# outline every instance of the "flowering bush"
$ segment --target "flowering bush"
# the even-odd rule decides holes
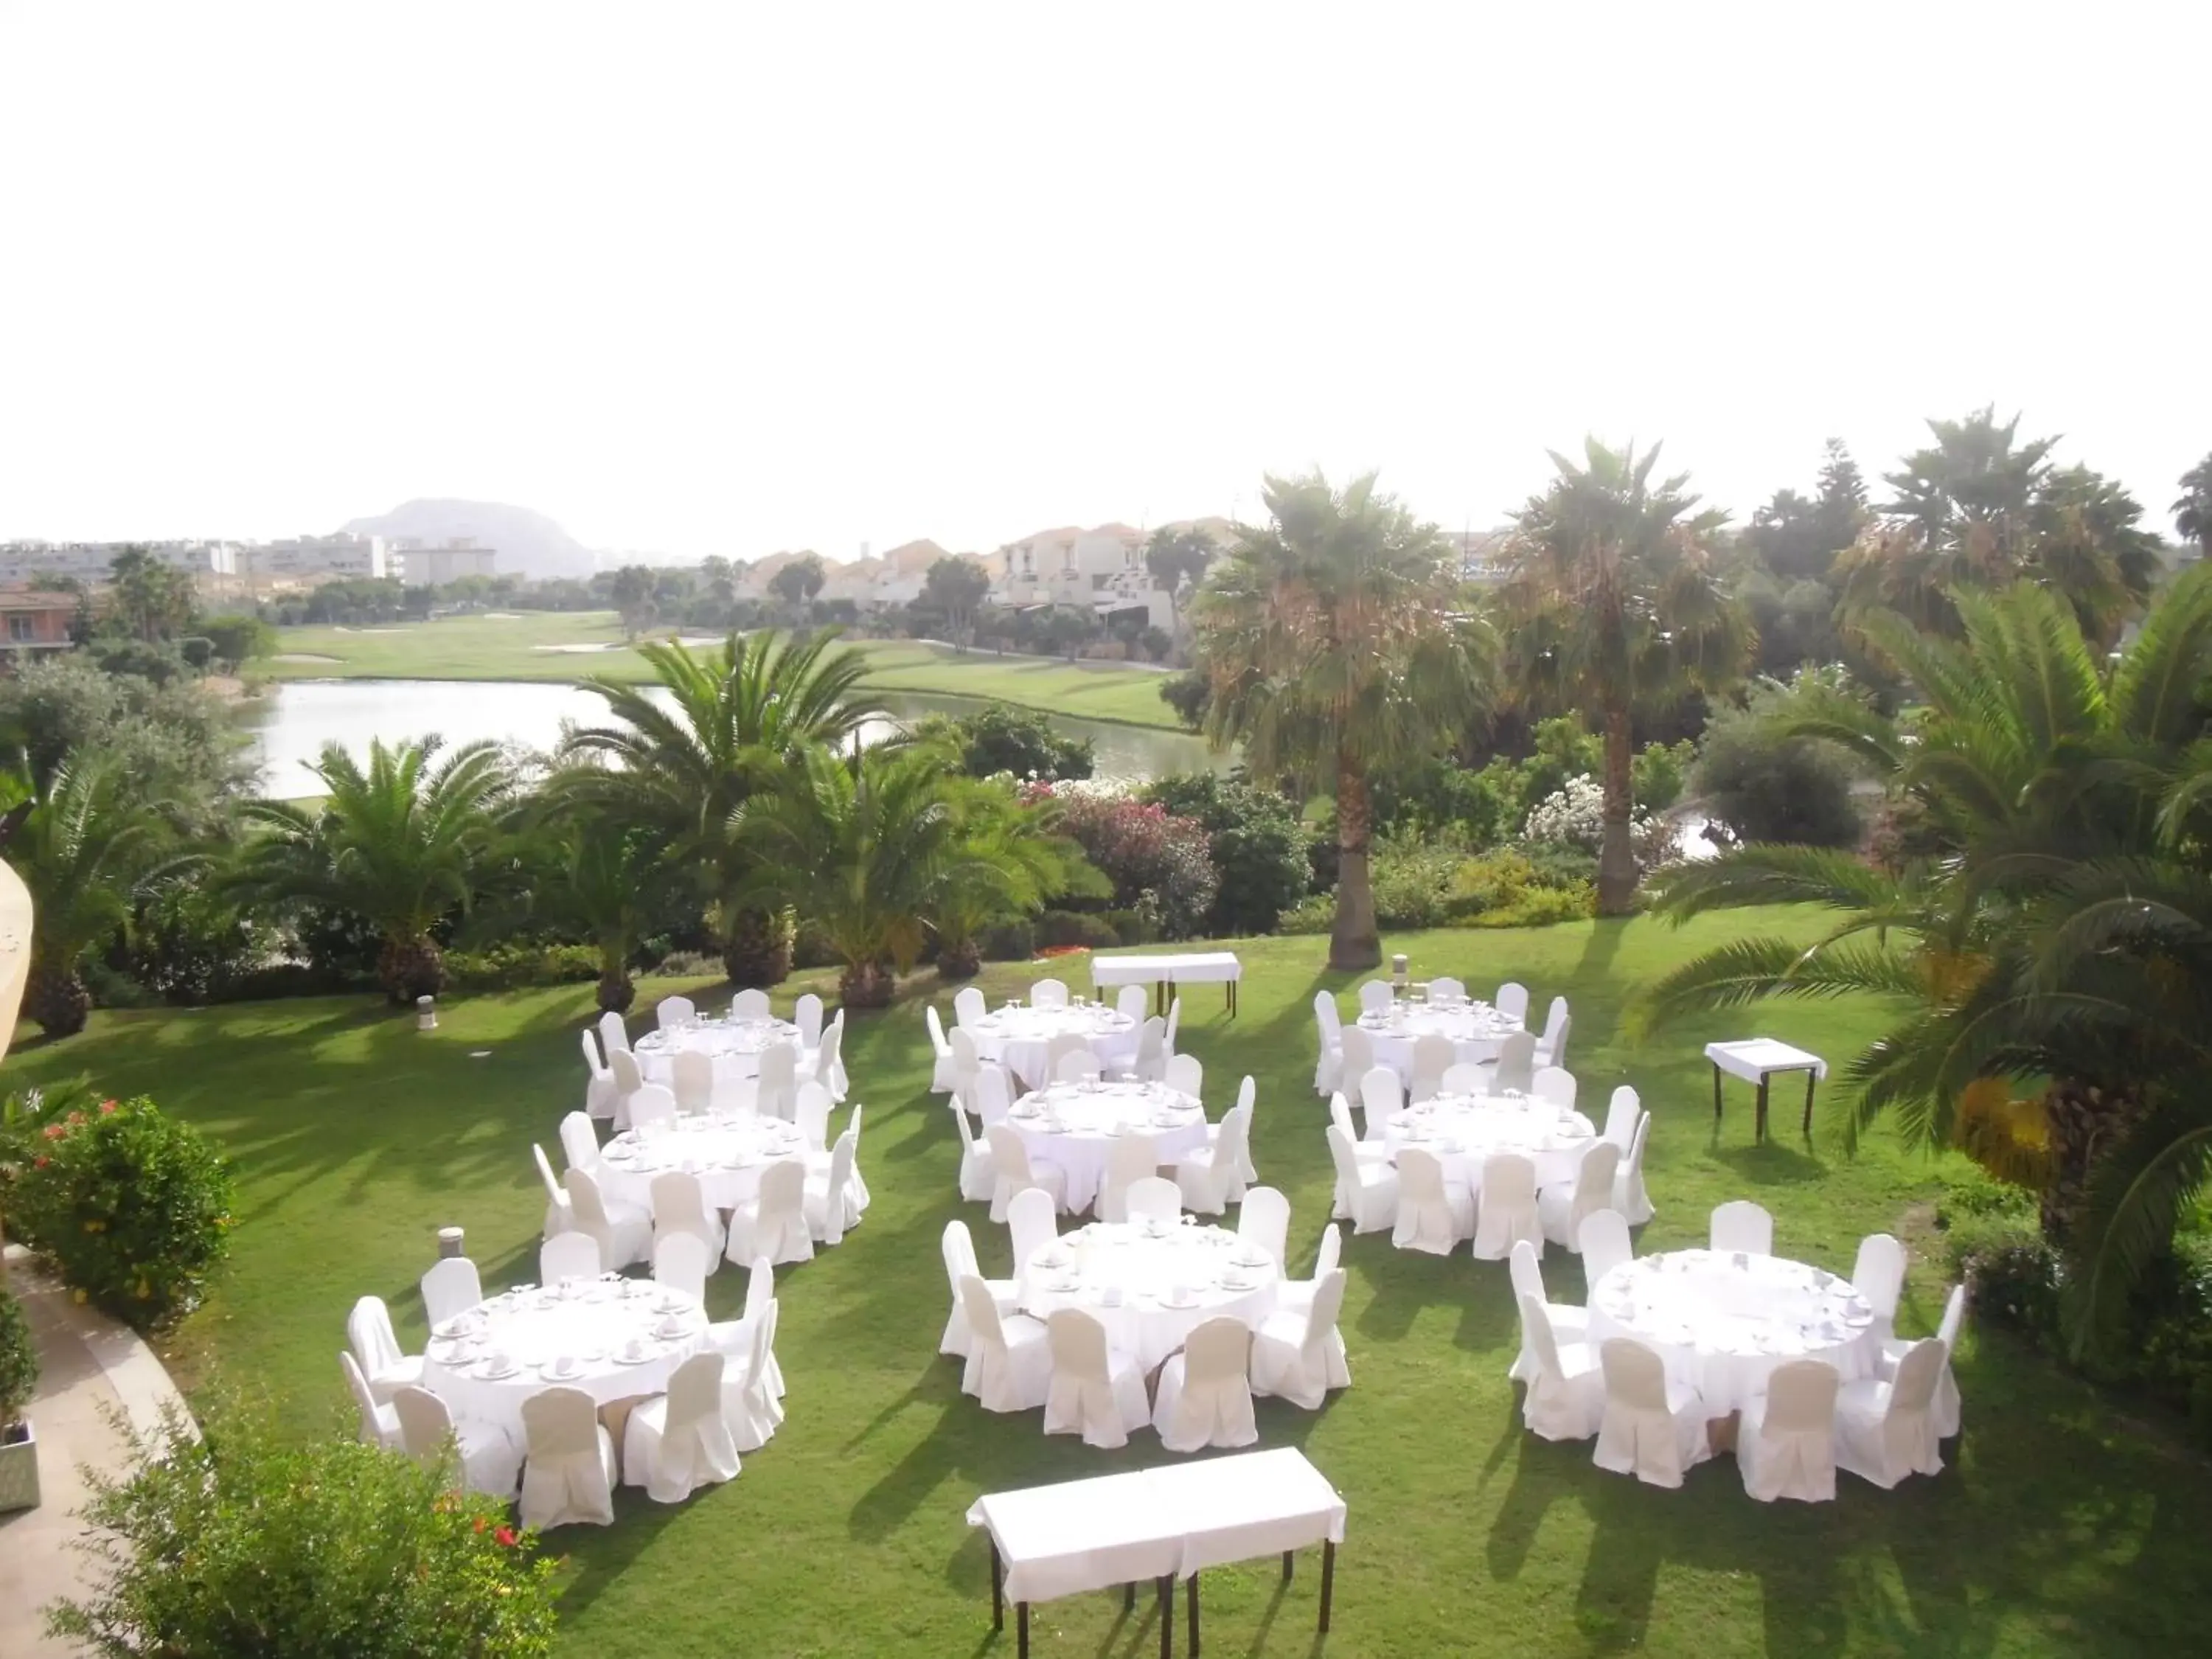
[[[20,1154],[10,1192],[9,1225],[52,1261],[66,1284],[105,1310],[142,1330],[161,1323],[197,1306],[210,1275],[227,1255],[232,1183],[228,1170],[207,1138],[191,1126],[163,1115],[149,1098],[109,1099],[77,1107],[33,1106],[15,1132]]]
[[[19,1421],[35,1389],[39,1371],[38,1352],[26,1318],[16,1298],[7,1290],[0,1287],[0,1437],[4,1437],[4,1431]]]
[[[1603,827],[1603,793],[1601,785],[1587,774],[1569,779],[1564,786],[1537,804],[1528,814],[1522,834],[1528,842],[1565,843],[1596,856],[1601,850]],[[1650,870],[1675,855],[1675,832],[1672,825],[1638,808],[1631,815],[1630,830],[1632,845],[1638,868]]]
[[[1209,856],[1209,835],[1202,823],[1139,801],[1115,786],[1090,782],[1034,786],[1024,793],[1025,800],[1049,798],[1057,810],[1059,830],[1078,842],[1093,866],[1113,884],[1115,908],[1156,911],[1161,936],[1172,940],[1200,934],[1217,894],[1219,878]]]
[[[204,1656],[345,1654],[351,1659],[398,1659],[432,1655],[463,1659],[532,1659],[551,1652],[554,1620],[553,1563],[538,1555],[536,1534],[507,1525],[503,1504],[483,1495],[452,1493],[453,1468],[426,1468],[403,1455],[345,1438],[292,1443],[263,1417],[229,1408],[216,1413],[203,1441],[172,1414],[160,1436],[137,1443],[133,1466],[121,1480],[96,1475],[83,1516],[100,1534],[88,1547],[107,1571],[88,1600],[61,1603],[48,1613],[52,1633],[94,1644],[101,1653]]]

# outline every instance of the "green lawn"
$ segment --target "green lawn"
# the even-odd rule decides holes
[[[1833,1505],[1754,1505],[1723,1457],[1670,1494],[1594,1470],[1587,1446],[1547,1445],[1522,1433],[1505,1370],[1516,1341],[1504,1265],[1393,1251],[1380,1234],[1349,1243],[1345,1330],[1355,1383],[1316,1415],[1261,1401],[1262,1444],[1300,1444],[1346,1497],[1351,1516],[1328,1652],[1340,1656],[1661,1654],[1680,1656],[2179,1654],[2203,1650],[2212,1602],[2201,1565],[2212,1499],[2203,1462],[1997,1334],[1970,1336],[1958,1361],[1968,1428],[1943,1476],[1883,1494],[1846,1477]],[[1149,1434],[1119,1455],[1041,1435],[1039,1416],[993,1418],[957,1393],[957,1365],[934,1355],[946,1301],[937,1238],[947,1217],[968,1218],[988,1273],[1008,1271],[1004,1232],[955,1195],[956,1137],[933,1096],[918,1000],[941,989],[925,975],[895,1012],[855,1021],[848,1048],[874,1208],[843,1246],[779,1273],[789,1421],[732,1484],[670,1509],[625,1490],[617,1527],[555,1534],[574,1565],[562,1608],[563,1651],[597,1656],[984,1655],[988,1645],[987,1551],[962,1516],[979,1492],[1143,1465],[1164,1456]],[[532,1278],[542,1201],[527,1153],[583,1096],[576,1038],[590,988],[455,1000],[432,1036],[367,1000],[324,1000],[185,1012],[100,1014],[85,1037],[20,1049],[5,1067],[13,1087],[87,1072],[116,1092],[147,1091],[218,1133],[237,1160],[243,1202],[233,1270],[173,1346],[189,1388],[219,1376],[268,1386],[295,1404],[304,1429],[343,1411],[336,1356],[354,1297],[383,1294],[410,1347],[424,1336],[415,1287],[440,1224],[462,1223],[489,1285]],[[1483,988],[1509,976],[1574,1001],[1573,1066],[1589,1100],[1631,1080],[1654,1113],[1645,1251],[1699,1239],[1713,1203],[1747,1194],[1776,1211],[1780,1249],[1847,1273],[1862,1234],[1887,1227],[1916,1247],[1902,1328],[1931,1328],[1942,1289],[1927,1227],[1938,1170],[1879,1139],[1852,1161],[1784,1133],[1755,1149],[1742,1085],[1716,1135],[1702,1043],[1759,1030],[1844,1059],[1878,1026],[1881,1010],[1852,1000],[1675,1024],[1636,1049],[1614,1034],[1626,993],[1686,951],[1775,922],[1812,931],[1814,919],[1734,914],[1673,931],[1652,921],[1396,938],[1422,974],[1451,972]],[[1201,988],[1186,1001],[1183,1046],[1206,1060],[1209,1104],[1218,1112],[1247,1070],[1260,1079],[1255,1154],[1264,1178],[1291,1198],[1293,1260],[1309,1261],[1330,1196],[1310,1006],[1321,940],[1250,941],[1238,1019]],[[1208,1575],[1209,1652],[1310,1654],[1317,1574],[1304,1571],[1285,1595],[1267,1561]],[[1090,1656],[1155,1652],[1156,1626],[1103,1595],[1040,1608],[1038,1651]],[[1554,1295],[1581,1300],[1578,1268],[1555,1251],[1546,1266]],[[728,1316],[743,1285],[725,1271],[709,1290],[717,1316]],[[993,968],[986,993],[1012,992],[1037,969]]]
[[[636,682],[651,678],[643,659],[625,646],[615,612],[453,616],[428,623],[357,629],[319,626],[279,629],[278,660],[264,665],[276,678],[380,678],[423,679],[564,681],[588,672]],[[1055,714],[1142,726],[1176,729],[1173,714],[1158,696],[1161,674],[1149,668],[978,652],[963,653],[913,641],[860,641],[880,689],[1012,702]],[[609,643],[614,649],[577,653],[544,647]]]

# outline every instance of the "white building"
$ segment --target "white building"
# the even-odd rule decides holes
[[[389,545],[386,556],[392,566],[389,573],[415,585],[441,586],[469,576],[490,577],[495,574],[496,550],[479,544],[471,538],[451,538],[440,544],[411,538],[397,539]]]
[[[239,550],[238,568],[250,584],[272,583],[313,586],[325,580],[349,579],[380,579],[400,574],[399,564],[383,538],[340,533],[326,536],[304,536],[289,540],[246,544]]]
[[[1019,608],[1044,604],[1085,607],[1100,614],[1136,609],[1146,610],[1151,625],[1170,628],[1174,615],[1171,596],[1155,587],[1145,559],[1146,533],[1121,524],[1109,524],[1091,530],[1070,527],[1041,532],[999,550],[991,602]]]
[[[18,542],[0,544],[0,583],[15,585],[38,575],[73,578],[92,586],[107,581],[114,559],[128,547],[141,547],[160,562],[188,572],[197,579],[226,577],[235,574],[237,549],[232,543],[179,540],[147,543],[96,542],[76,543]]]

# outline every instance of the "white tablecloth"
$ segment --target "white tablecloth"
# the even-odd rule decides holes
[[[1404,1079],[1411,1079],[1415,1039],[1425,1035],[1443,1035],[1454,1042],[1455,1061],[1478,1063],[1495,1060],[1504,1038],[1523,1029],[1522,1023],[1485,1002],[1471,1001],[1448,1006],[1400,1004],[1388,1015],[1362,1014],[1357,1023],[1370,1035],[1376,1063],[1391,1066]]]
[[[1826,1064],[1820,1057],[1775,1039],[1758,1038],[1709,1043],[1705,1049],[1705,1057],[1720,1070],[1754,1084],[1768,1074],[1790,1071],[1812,1071],[1817,1079],[1826,1079]]]
[[[498,1427],[522,1443],[522,1402],[550,1385],[580,1388],[603,1407],[621,1400],[664,1392],[676,1367],[706,1344],[707,1317],[698,1300],[642,1279],[591,1281],[572,1297],[550,1289],[507,1292],[441,1326],[424,1355],[423,1385],[446,1402],[455,1417]],[[512,1376],[490,1376],[492,1356],[504,1354],[514,1367]],[[565,1356],[579,1361],[574,1375],[556,1375],[550,1363]]]
[[[1160,1164],[1170,1164],[1206,1143],[1207,1123],[1200,1101],[1157,1083],[1102,1081],[1093,1085],[1058,1085],[1024,1096],[1006,1119],[1030,1155],[1054,1164],[1066,1174],[1066,1207],[1073,1212],[1090,1209],[1103,1181],[1108,1158],[1116,1140],[1131,1134],[1148,1135],[1155,1144]]]
[[[1847,1280],[1804,1263],[1756,1254],[1690,1249],[1645,1256],[1618,1266],[1601,1278],[1590,1297],[1589,1330],[1593,1345],[1622,1334],[1642,1340],[1662,1355],[1670,1376],[1699,1389],[1710,1418],[1725,1417],[1758,1394],[1776,1366],[1795,1359],[1814,1358],[1834,1366],[1846,1382],[1875,1374],[1881,1351],[1871,1308]]]
[[[1407,1109],[1384,1123],[1384,1135],[1393,1162],[1407,1146],[1419,1146],[1440,1158],[1447,1182],[1475,1190],[1480,1188],[1482,1165],[1491,1155],[1510,1152],[1531,1158],[1540,1186],[1571,1183],[1575,1179],[1582,1158],[1596,1139],[1596,1129],[1587,1117],[1536,1097],[1504,1093],[1494,1096],[1442,1095]]]
[[[1093,1004],[1071,1006],[1042,1009],[1018,1005],[992,1012],[968,1027],[981,1060],[1004,1064],[1027,1088],[1034,1089],[1048,1080],[1046,1054],[1050,1039],[1066,1031],[1081,1035],[1108,1070],[1127,1067],[1134,1061],[1138,1026],[1112,1008]]]
[[[654,1176],[672,1170],[688,1170],[699,1176],[708,1206],[725,1212],[756,1197],[763,1170],[778,1159],[804,1157],[808,1147],[797,1126],[748,1112],[717,1113],[712,1116],[683,1115],[672,1125],[626,1132],[611,1139],[603,1150],[598,1174],[604,1195],[651,1210],[651,1184]]]
[[[750,1103],[739,1085],[757,1075],[761,1053],[773,1042],[781,1042],[799,1047],[798,1027],[788,1020],[708,1019],[650,1032],[635,1040],[632,1051],[645,1080],[665,1087],[672,1085],[672,1055],[680,1050],[704,1053],[713,1060],[714,1080],[714,1104],[731,1108]]]
[[[1191,952],[1091,957],[1092,984],[1100,987],[1167,982],[1172,984],[1235,982],[1241,980],[1241,961],[1233,952]]]
[[[1226,1315],[1255,1328],[1274,1308],[1279,1271],[1262,1247],[1248,1246],[1228,1229],[1176,1223],[1109,1224],[1093,1222],[1042,1248],[1021,1269],[1019,1307],[1041,1319],[1061,1307],[1080,1307],[1101,1319],[1115,1347],[1134,1352],[1147,1370],[1159,1364],[1206,1319]],[[1188,1291],[1187,1305],[1177,1305],[1176,1289]]]

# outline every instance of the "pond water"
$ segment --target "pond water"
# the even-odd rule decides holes
[[[337,679],[303,679],[276,683],[263,696],[240,705],[240,720],[252,736],[264,793],[279,799],[321,793],[321,784],[309,769],[325,743],[335,740],[359,757],[374,737],[390,742],[437,732],[451,745],[485,738],[548,750],[559,739],[564,723],[593,723],[605,720],[605,704],[594,694],[561,683]],[[1228,760],[1211,754],[1202,739],[1181,732],[1053,716],[1057,730],[1094,741],[1097,776],[1137,782],[1175,772],[1222,769]],[[932,712],[969,713],[983,705],[967,699],[899,692],[884,694],[884,701],[906,720]],[[886,721],[872,723],[871,739],[895,728]]]

